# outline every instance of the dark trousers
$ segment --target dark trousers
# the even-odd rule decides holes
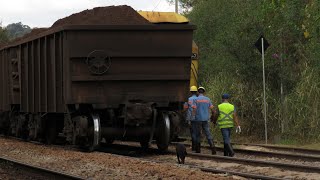
[[[193,121],[191,122],[192,126],[192,138],[195,142],[196,143],[200,143],[201,141],[201,131],[202,129],[205,134],[209,144],[212,142],[213,138],[211,134],[209,126],[209,122],[207,121]]]
[[[229,156],[233,157],[234,156],[234,152],[232,147],[231,144],[231,132],[232,128],[222,128],[221,131],[223,137],[224,143],[224,156]]]
[[[195,148],[195,143],[194,139],[193,130],[192,126],[189,128],[191,137],[192,145],[192,151],[193,151],[197,150]]]
[[[232,128],[222,128],[221,131],[224,143],[225,144],[229,144],[230,143],[231,129]]]

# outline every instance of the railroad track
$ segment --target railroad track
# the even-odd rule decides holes
[[[315,149],[311,149],[295,147],[278,146],[278,145],[259,144],[243,143],[233,143],[231,144],[238,145],[251,146],[255,146],[267,148],[276,150],[287,151],[298,153],[311,154],[316,155],[320,155],[320,150]]]
[[[128,156],[134,158],[136,158],[151,162],[160,163],[168,163],[168,161],[162,160],[156,160],[152,159],[153,154],[154,155],[167,155],[162,153],[157,149],[155,148],[150,148],[146,150],[142,150],[137,144],[137,146],[121,144],[113,144],[108,147],[100,148],[99,151],[102,152],[112,153],[120,155]],[[216,174],[224,174],[240,176],[242,177],[256,179],[267,179],[265,180],[273,179],[277,180],[278,179],[283,179],[272,176],[269,176],[250,173],[246,173],[242,172],[232,171],[225,169],[221,169],[204,167],[190,164],[186,164],[188,165],[182,165],[192,168],[200,169],[201,171],[208,172]],[[197,154],[193,153],[191,157],[199,158],[203,158],[202,156]],[[174,156],[175,156],[175,151],[168,151],[168,153]],[[189,154],[188,152],[188,156],[190,156]],[[206,157],[209,158],[211,157]],[[228,158],[231,159],[233,158]]]
[[[300,160],[312,162],[319,162],[320,160],[320,156],[315,155],[301,154],[294,154],[282,152],[276,152],[252,150],[237,148],[233,148],[236,153],[239,153],[247,155],[251,155],[267,157],[272,157],[289,159],[294,160]],[[216,146],[216,149],[219,151],[223,151],[223,148],[218,146]],[[191,144],[187,143],[181,143],[188,147],[191,147]],[[209,149],[209,146],[205,145],[204,145],[201,147],[208,149]],[[177,144],[176,142],[172,142],[173,145]]]
[[[1,162],[13,164],[13,165],[15,168],[23,170],[27,172],[31,172],[34,174],[41,175],[49,179],[69,180],[82,180],[86,178],[76,176],[66,173],[57,171],[46,168],[41,167],[32,165],[22,162],[12,159],[5,157],[0,157],[0,160]]]
[[[275,162],[259,160],[247,159],[242,158],[228,157],[216,155],[201,154],[188,152],[188,158],[192,158],[199,159],[221,162],[235,163],[239,164],[263,167],[269,167],[278,168],[282,170],[290,170],[299,172],[312,173],[320,173],[320,167],[309,166]],[[127,156],[140,158],[143,159],[147,159],[153,161],[152,158],[153,155],[163,155],[155,148],[151,148],[146,151],[140,150],[142,149],[138,146],[114,144],[103,150],[101,149],[102,152],[114,153]],[[220,173],[241,176],[246,178],[263,179],[282,179],[277,177],[250,173],[244,172],[231,171],[227,169],[223,169],[211,168],[193,165],[194,164],[189,164],[188,166],[193,168],[197,168],[203,171],[215,173]],[[167,152],[171,155],[175,156],[176,152],[174,150],[170,150]],[[163,163],[168,161],[154,161],[157,162],[161,162]],[[172,145],[169,149],[173,149]]]
[[[320,167],[283,163],[269,161],[249,159],[232,157],[228,157],[216,155],[202,154],[188,152],[188,157],[199,159],[213,160],[214,161],[225,162],[241,164],[248,165],[266,167],[273,167],[278,168],[284,170],[289,170],[301,172],[314,173],[320,173]],[[143,159],[150,159],[151,156],[156,156],[167,155],[157,150],[157,148],[150,148],[144,151],[139,145],[135,145],[131,144],[130,145],[124,144],[113,144],[111,145],[105,145],[105,147],[101,147],[99,150],[101,152],[111,153],[121,155],[132,157],[135,157]],[[268,176],[256,174],[232,171],[225,169],[220,169],[210,168],[192,165],[188,165],[191,167],[197,168],[203,171],[215,173],[221,173],[241,176],[246,178],[263,179],[280,179],[273,176]],[[170,150],[166,152],[174,156],[177,154],[174,150]],[[291,159],[299,159],[300,156],[296,158],[291,158],[294,157],[289,155],[284,157],[288,157]],[[320,161],[317,156],[317,160],[313,160],[311,161]],[[172,145],[169,149],[175,149]],[[308,160],[312,160],[311,159],[308,156]]]
[[[297,165],[285,163],[274,162],[258,160],[240,158],[219,156],[217,155],[200,154],[188,152],[188,157],[196,159],[202,159],[219,162],[225,162],[256,166],[263,167],[274,167],[279,168],[283,170],[290,170],[302,172],[307,172],[320,173],[320,167],[307,166],[303,165]],[[175,151],[169,150],[167,154],[162,153],[155,148],[150,148],[147,150],[143,150],[138,144],[134,145],[130,144],[129,145],[123,144],[115,144],[109,145],[103,144],[101,145],[106,146],[99,149],[100,152],[105,152],[110,153],[132,157],[137,158],[150,160],[153,157],[158,157],[162,155],[173,155],[175,158]],[[233,171],[226,169],[220,169],[212,168],[197,166],[193,164],[187,165],[193,168],[197,168],[203,171],[215,173],[221,173],[241,176],[246,178],[263,179],[280,179],[276,177],[256,174]],[[174,149],[173,144],[169,149]],[[76,177],[73,179],[81,179],[80,177]],[[30,143],[40,144],[41,143],[35,142]],[[64,146],[60,146],[61,148],[65,148]]]
[[[192,153],[191,152],[187,154],[189,157],[193,157],[201,159],[205,159],[214,160],[221,162],[229,162],[243,164],[256,166],[269,167],[275,167],[280,168],[286,170],[290,170],[302,172],[306,172],[310,173],[311,172],[316,173],[320,173],[320,167],[312,166],[298,165],[294,164],[284,163],[275,162],[259,160],[249,159],[242,158],[230,157],[215,155]],[[175,151],[169,151],[169,153],[173,154],[177,154],[176,153]]]
[[[261,147],[273,150],[285,151],[297,153],[305,154],[313,156],[319,155],[320,157],[320,150],[314,149],[303,148],[295,147],[282,146],[269,144],[263,144],[245,143],[233,142],[230,144],[235,145],[252,146]],[[187,137],[181,137],[179,142],[182,141],[187,141],[191,142],[191,139]],[[219,141],[215,141],[216,144],[223,144],[223,142]]]
[[[273,177],[275,176],[269,176],[261,175],[250,173],[246,173],[234,171],[232,171],[224,169],[209,168],[200,166],[192,165],[185,165],[180,164],[180,166],[185,166],[191,168],[199,169],[202,171],[217,174],[222,174],[233,175],[240,176],[246,178],[256,179],[267,180],[283,180],[283,178]],[[161,163],[168,163],[165,161],[153,160],[147,159],[142,159],[150,162]],[[139,159],[141,159],[140,157]]]

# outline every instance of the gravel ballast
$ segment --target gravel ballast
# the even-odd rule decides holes
[[[203,172],[197,169],[188,168],[187,166],[181,166],[168,163],[156,163],[135,158],[121,156],[107,153],[95,152],[89,153],[72,150],[67,150],[67,149],[54,146],[39,145],[6,138],[0,138],[0,156],[7,157],[38,166],[68,173],[86,178],[95,179],[173,179],[232,179],[232,177],[226,177],[223,175],[212,174]]]

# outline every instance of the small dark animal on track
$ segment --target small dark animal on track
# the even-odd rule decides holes
[[[186,148],[185,145],[178,143],[176,146],[176,152],[179,165],[180,164],[184,164],[185,162],[185,158],[187,154]]]

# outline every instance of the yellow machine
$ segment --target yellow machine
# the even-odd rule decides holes
[[[187,18],[179,14],[172,12],[158,12],[142,11],[138,11],[139,14],[152,23],[188,23],[189,21]],[[198,55],[198,48],[197,44],[193,41],[192,46],[192,56],[191,69],[190,86],[198,86],[198,68],[199,62]]]
[[[199,60],[198,58],[199,52],[197,44],[193,41],[192,46],[192,58],[191,69],[190,86],[197,86],[198,88],[198,72]]]

